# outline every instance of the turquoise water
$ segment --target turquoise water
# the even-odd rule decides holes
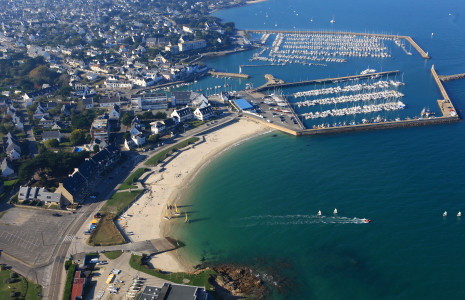
[[[187,243],[182,253],[191,259],[225,263],[234,262],[254,266],[263,274],[278,274],[287,279],[280,290],[270,295],[269,299],[461,299],[465,298],[464,272],[465,222],[454,215],[460,210],[465,211],[465,124],[461,122],[456,124],[311,137],[293,137],[279,133],[262,135],[233,148],[207,166],[183,196],[192,222],[177,224],[171,234]],[[254,29],[332,29],[329,20],[334,16],[336,30],[383,32],[410,35],[434,58],[425,62],[415,53],[411,58],[397,53],[392,59],[382,61],[383,69],[401,69],[405,74],[405,101],[412,115],[428,102],[432,109],[440,96],[429,75],[429,67],[434,63],[440,74],[465,73],[465,20],[465,3],[454,1],[431,3],[423,1],[360,1],[350,3],[343,1],[271,1],[215,13],[227,21],[236,21],[236,27]],[[318,69],[298,66],[259,70],[251,80],[260,83],[265,70],[285,80],[323,77],[329,75],[356,73],[366,68],[366,60]],[[238,64],[245,64],[253,51],[212,59],[209,64],[236,72]],[[463,81],[446,82],[445,86],[460,114],[465,106],[465,86]],[[207,86],[220,79],[206,79],[197,84]],[[371,218],[371,224],[362,223],[361,218]],[[332,217],[333,208],[339,209],[338,217]],[[325,217],[314,217],[319,209]],[[448,218],[441,217],[444,210],[449,212]]]

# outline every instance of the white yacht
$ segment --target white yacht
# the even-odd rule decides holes
[[[338,212],[336,207],[333,212],[333,214],[337,214]]]
[[[443,216],[446,217],[447,215],[447,211],[444,211]]]
[[[319,216],[323,215],[322,214],[320,209],[317,214]]]

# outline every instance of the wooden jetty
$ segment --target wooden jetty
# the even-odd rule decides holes
[[[462,74],[446,75],[440,75],[438,76],[439,78],[442,82],[455,80],[465,78],[465,73],[460,73]]]
[[[251,90],[251,91],[256,92],[277,88],[281,88],[297,86],[313,84],[332,83],[345,81],[359,79],[363,79],[375,77],[379,77],[387,75],[395,74],[399,73],[399,69],[394,71],[389,71],[372,73],[360,75],[354,75],[331,78],[326,78],[309,80],[294,82],[282,82],[284,81],[278,82],[273,76],[273,80],[268,79],[267,83],[261,86]]]
[[[208,72],[210,73],[209,74],[213,76],[224,77],[240,78],[244,79],[248,79],[250,76],[246,74],[233,73],[221,72],[217,72],[213,70]]]
[[[421,56],[422,58],[427,59],[431,58],[428,53],[423,50],[410,36],[404,36],[384,34],[365,33],[349,32],[327,31],[301,31],[279,30],[247,30],[247,32],[258,33],[283,33],[296,34],[294,33],[303,34],[319,34],[342,35],[347,35],[366,36],[384,38],[403,39],[410,43]]]

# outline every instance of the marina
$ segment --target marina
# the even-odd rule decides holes
[[[394,40],[405,40],[420,54],[422,58],[427,59],[431,58],[428,53],[423,50],[410,36],[406,36],[387,34],[363,33],[354,32],[334,31],[302,31],[278,30],[247,30],[247,32],[251,33],[268,34],[272,33],[277,34],[292,34],[315,35],[321,35],[346,36],[354,36],[376,38]]]
[[[243,115],[268,126],[296,136],[307,135],[350,132],[362,130],[420,126],[458,122],[460,119],[442,83],[433,66],[431,72],[444,99],[437,100],[442,116],[436,117],[431,113],[425,114],[423,111],[419,117],[400,119],[402,118],[389,119],[379,116],[375,118],[363,118],[360,122],[352,121],[326,122],[307,128],[301,120],[324,119],[328,117],[334,117],[351,116],[402,110],[407,106],[400,99],[405,95],[394,89],[405,84],[403,82],[391,80],[379,80],[372,83],[354,84],[343,87],[339,86],[296,92],[292,95],[296,98],[353,92],[360,92],[355,94],[300,101],[289,103],[286,96],[273,94],[267,96],[256,92],[259,90],[264,90],[274,87],[284,87],[300,85],[328,83],[336,83],[350,80],[365,79],[373,79],[392,74],[396,74],[400,71],[394,71],[371,73],[334,78],[329,78],[290,83],[286,83],[267,73],[268,84],[253,90],[244,91],[242,95],[246,99],[254,103],[258,113]],[[295,111],[295,107],[309,107],[319,105],[334,105],[344,103],[354,103],[364,101],[363,105],[355,105],[342,108],[335,108],[311,112],[305,112],[299,115]],[[280,117],[281,124],[273,119]]]

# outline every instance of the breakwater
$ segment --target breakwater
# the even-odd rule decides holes
[[[328,78],[308,80],[301,81],[295,82],[282,82],[276,83],[275,80],[266,79],[270,80],[265,84],[252,90],[252,91],[257,92],[263,91],[269,89],[289,87],[305,85],[313,84],[332,83],[345,81],[359,79],[363,79],[383,76],[395,74],[399,74],[399,70],[395,70],[393,71],[389,71],[373,73],[356,75],[345,76],[332,78]]]
[[[238,73],[231,73],[223,72],[209,71],[209,74],[213,76],[222,77],[228,77],[237,78],[248,79],[250,76],[246,74]]]
[[[385,34],[363,33],[352,32],[332,31],[301,31],[279,30],[247,30],[247,32],[254,33],[266,33],[264,34],[273,33],[278,33],[301,34],[318,34],[341,35],[349,35],[362,36],[383,38],[398,39],[402,39],[410,43],[415,50],[420,54],[422,58],[427,59],[431,58],[428,53],[423,50],[413,39],[412,37],[408,36],[404,36]]]

